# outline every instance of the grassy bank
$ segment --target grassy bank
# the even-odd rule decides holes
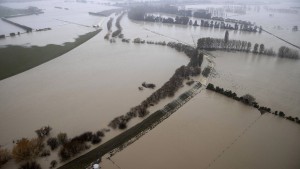
[[[64,54],[82,44],[93,37],[102,30],[96,30],[87,34],[81,35],[77,38],[76,38],[74,42],[67,42],[62,45],[58,45],[50,44],[42,47],[36,46],[29,47],[17,46],[8,46],[5,48],[0,48],[0,80],[4,79],[25,71],[37,66]]]
[[[155,112],[141,122],[108,141],[87,153],[74,159],[73,160],[58,168],[59,169],[81,169],[85,168],[102,156],[114,150],[115,152],[120,147],[124,146],[132,139],[133,139],[145,131],[150,130],[173,113],[180,107],[194,96],[197,93],[193,90],[198,90],[202,85],[199,83],[192,88],[188,91],[180,95],[177,99],[166,105],[164,109]]]

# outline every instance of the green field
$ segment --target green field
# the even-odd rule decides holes
[[[73,49],[82,44],[93,37],[102,30],[99,29],[80,36],[76,38],[74,42],[67,42],[62,45],[58,45],[50,44],[42,47],[36,46],[29,47],[17,46],[8,46],[4,48],[0,48],[0,80],[4,79],[25,71],[51,60],[68,52]]]

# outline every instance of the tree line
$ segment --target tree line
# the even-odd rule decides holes
[[[275,56],[276,52],[271,48],[266,48],[264,44],[261,44],[255,43],[253,47],[251,42],[244,41],[238,40],[231,40],[224,38],[225,39],[205,37],[207,38],[202,38],[198,39],[197,45],[198,49],[211,50],[221,50],[234,51],[247,52],[251,52],[257,54],[262,54],[271,56]],[[278,57],[285,58],[295,59],[299,59],[299,52],[296,50],[289,48],[285,46],[281,46],[278,50],[278,54],[277,52]]]
[[[223,18],[216,21],[201,20],[201,24],[199,25],[195,19],[194,22],[188,18],[192,16],[192,14],[190,10],[184,10],[172,9],[175,7],[170,7],[170,10],[169,8],[164,6],[163,8],[148,6],[140,6],[132,8],[131,9],[128,13],[128,17],[133,20],[145,21],[150,22],[157,22],[175,24],[180,24],[187,25],[187,24],[195,26],[207,27],[219,29],[236,30],[251,32],[257,32],[261,33],[262,29],[262,27],[253,26],[250,22],[243,21],[231,19],[224,19],[229,22],[234,22],[234,25],[228,24],[230,23],[225,23]],[[159,12],[173,14],[178,15],[174,18],[170,17],[165,18],[167,17],[155,16],[147,13],[152,13],[155,12]],[[199,17],[203,15],[208,15],[204,12],[201,12],[197,11],[199,12],[194,12],[193,16],[197,18],[200,18],[211,19],[211,16],[203,17]]]
[[[252,51],[252,43],[250,42],[238,40],[231,40],[227,39],[215,38],[205,37],[207,38],[202,38],[198,39],[197,45],[199,49],[212,50],[233,50],[238,51],[251,52],[256,53],[263,54],[265,50],[264,44],[260,44],[260,45],[256,43]]]
[[[300,120],[298,117],[286,116],[286,114],[284,112],[280,111],[273,111],[272,113],[272,109],[268,107],[262,106],[259,105],[255,100],[256,100],[252,95],[248,94],[244,95],[245,96],[238,97],[236,93],[231,91],[232,90],[226,90],[218,86],[215,87],[213,84],[209,83],[207,86],[207,89],[218,93],[235,100],[243,103],[249,106],[251,106],[255,108],[260,111],[261,114],[268,113],[274,114],[276,116],[280,116],[278,117],[284,118],[290,121],[300,124]]]
[[[289,48],[285,46],[281,46],[278,51],[278,56],[282,58],[288,58],[295,59],[299,59],[299,52],[296,50]]]
[[[122,28],[120,24],[120,22],[125,13],[124,11],[121,15],[120,14],[116,20],[116,24],[115,24],[117,28],[117,30],[112,33],[112,37],[115,37],[121,34],[122,30]]]
[[[195,24],[192,26],[196,26],[207,27],[219,29],[234,30],[238,30],[243,31],[252,32],[256,33],[257,32],[261,33],[262,31],[262,27],[253,26],[246,24],[242,24],[238,25],[238,23],[236,23],[233,25],[228,23],[222,22],[224,21],[218,22],[220,21],[215,21],[201,20],[200,25],[196,24],[197,23],[196,21],[198,20],[195,20]]]
[[[37,135],[37,137],[31,139],[25,138],[20,139],[15,141],[13,141],[14,145],[11,151],[7,149],[5,149],[0,146],[0,167],[9,161],[9,160],[14,159],[17,163],[21,163],[19,169],[41,169],[40,165],[35,161],[37,158],[50,156],[51,152],[49,150],[54,151],[60,147],[58,154],[61,161],[65,161],[76,155],[81,152],[90,148],[88,143],[95,144],[100,143],[105,132],[110,131],[107,129],[103,129],[98,131],[94,133],[90,132],[85,132],[78,136],[69,139],[66,133],[60,133],[56,136],[50,138],[50,133],[52,129],[50,126],[45,126],[35,131]],[[58,161],[54,160],[50,162],[50,169],[56,167]]]
[[[184,52],[190,59],[190,63],[186,66],[182,66],[176,70],[172,77],[160,88],[150,95],[148,98],[141,102],[141,104],[130,109],[130,111],[125,114],[115,118],[110,122],[108,126],[114,129],[124,129],[127,127],[127,123],[133,118],[138,117],[144,117],[149,114],[148,108],[156,104],[161,100],[168,97],[173,97],[175,94],[183,85],[184,80],[189,80],[191,76],[196,76],[200,75],[201,71],[201,66],[203,59],[203,53],[198,54],[198,50],[190,46],[179,43],[170,42],[166,45],[175,49],[180,52]]]

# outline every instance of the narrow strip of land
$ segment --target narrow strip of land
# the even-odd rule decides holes
[[[20,28],[25,30],[26,31],[32,31],[33,29],[27,26],[23,25],[20,24],[12,21],[5,18],[1,18],[2,20],[8,23],[16,26]]]
[[[299,49],[300,49],[300,47],[282,38],[277,36],[270,32],[264,29],[262,29],[263,31],[281,40]]]
[[[106,154],[109,153],[112,155],[120,151],[137,140],[149,131],[155,127],[175,112],[182,106],[192,98],[196,95],[201,92],[202,89],[206,88],[207,82],[207,78],[203,77],[205,82],[202,84],[198,82],[190,89],[182,94],[177,98],[173,101],[168,104],[162,109],[155,112],[141,122],[139,123],[115,137],[83,155],[78,157],[67,163],[57,169],[78,169],[87,168],[92,163]],[[214,67],[215,63],[210,59],[212,58],[205,57],[208,61],[209,67]]]
[[[168,104],[162,109],[155,112],[141,122],[117,136],[87,153],[73,160],[58,168],[59,169],[80,169],[88,167],[91,163],[108,153],[115,153],[120,151],[124,148],[131,144],[142,136],[148,131],[152,129],[165,119],[175,112],[177,110],[185,103],[195,96],[200,89],[202,85],[198,82],[194,87],[180,96],[175,100]]]
[[[67,23],[76,25],[86,27],[92,27],[90,26],[78,23],[67,21],[59,19],[54,19],[56,20]]]

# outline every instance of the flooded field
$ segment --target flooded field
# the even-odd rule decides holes
[[[255,168],[259,169],[268,168],[272,168],[276,169],[285,168],[295,169],[299,167],[299,152],[300,148],[298,144],[300,137],[300,130],[299,125],[280,119],[268,114],[261,116],[259,112],[242,104],[215,93],[208,91],[203,91],[161,124],[133,144],[111,158],[116,164],[115,166],[110,160],[104,160],[103,164],[103,168],[108,168],[117,169],[117,165],[124,169],[134,169],[143,168],[148,169],[155,168],[159,169],[170,168],[213,168],[217,169],[230,168]],[[257,120],[252,126],[250,124]]]
[[[299,153],[300,148],[298,144],[300,137],[299,133],[300,129],[298,125],[268,114],[261,116],[259,112],[240,103],[228,99],[218,94],[206,91],[194,98],[161,124],[130,146],[113,156],[111,160],[104,160],[104,168],[150,168],[242,168],[286,168],[295,169],[299,167]],[[298,88],[300,76],[299,61],[234,52],[211,52],[215,57],[217,76],[212,79],[212,83],[233,91],[241,95],[249,93],[255,96],[259,103],[277,110],[281,110],[292,116],[300,116],[300,110],[298,104],[300,100],[300,94]],[[140,29],[149,30],[165,35],[167,39],[177,40],[192,44],[194,39],[201,37],[212,37],[223,38],[225,30],[216,30],[209,28],[139,22],[135,21],[133,25],[140,25]],[[287,44],[265,33],[245,33],[230,31],[230,38],[245,40],[264,44],[275,49]],[[276,16],[272,22],[259,23],[271,31],[298,45],[300,41],[296,38],[299,33],[291,31],[292,24],[296,24],[300,20],[294,21],[300,16],[293,16],[283,31],[274,29]],[[148,33],[142,39],[159,39],[159,35]],[[241,16],[242,20],[248,16]],[[281,13],[282,17],[287,15]]]
[[[216,69],[219,75],[211,81],[215,84],[234,91],[241,95],[249,93],[256,97],[256,98],[260,104],[273,108],[275,110],[281,110],[290,115],[296,116],[300,116],[300,107],[297,105],[300,101],[300,91],[297,89],[300,83],[300,62],[298,61],[279,58],[271,57],[262,57],[258,55],[224,52],[212,52],[216,57],[215,61],[217,65]]]
[[[53,127],[52,136],[65,131],[70,138],[86,131],[96,131],[105,127],[114,118],[128,112],[130,108],[139,104],[167,81],[181,65],[188,65],[189,59],[186,55],[166,46],[144,44],[122,43],[120,38],[116,38],[116,43],[111,43],[103,38],[107,32],[106,23],[110,17],[91,16],[87,12],[97,12],[118,7],[103,4],[111,1],[82,3],[57,1],[36,1],[36,6],[44,10],[45,14],[12,18],[13,21],[38,29],[51,26],[52,31],[37,32],[0,40],[0,49],[9,45],[20,45],[29,47],[33,45],[44,46],[48,44],[61,44],[93,30],[92,25],[99,24],[103,30],[93,38],[69,52],[57,58],[22,73],[0,81],[0,145],[6,148],[12,148],[12,141],[24,137],[36,137],[35,130],[46,125]],[[204,90],[162,123],[134,143],[112,157],[115,164],[103,157],[102,168],[143,169],[190,168],[213,168],[217,169],[228,168],[254,168],[295,169],[299,168],[300,144],[300,125],[269,114],[262,115],[255,109],[211,91]],[[240,96],[248,93],[253,95],[259,104],[277,110],[284,111],[286,115],[300,116],[300,93],[298,89],[300,82],[300,61],[238,52],[210,51],[214,58],[216,73],[209,82],[235,92]],[[196,47],[198,38],[205,37],[223,38],[226,30],[180,25],[133,21],[125,14],[121,22],[123,36],[130,39],[139,38],[153,41],[182,42]],[[299,33],[291,30],[292,26],[299,25],[299,14],[287,14],[275,13],[272,18],[262,7],[260,12],[250,11],[245,15],[234,15],[233,18],[247,20],[263,26],[267,30],[295,44],[300,46]],[[272,47],[276,52],[281,45],[291,46],[267,33],[253,33],[237,31],[229,31],[229,38],[248,41],[255,43],[264,43],[266,47]],[[8,34],[19,29],[0,21],[0,34]],[[140,92],[138,88],[144,81],[156,84],[156,89],[145,89]],[[174,98],[168,98],[149,109],[151,113],[161,108]],[[3,6],[25,8],[31,3],[4,3]],[[45,169],[49,165],[50,159],[58,159],[54,152],[49,159],[39,161]],[[104,137],[105,142],[122,131],[116,130]],[[186,85],[176,93],[175,98],[190,88]],[[15,168],[16,164],[11,160],[3,169]],[[205,8],[210,6],[189,5],[185,8]],[[138,118],[129,123],[129,128],[142,120]],[[112,31],[116,30],[115,21],[117,17],[113,14],[114,19]],[[282,7],[289,7],[292,5],[285,2]],[[58,6],[69,10],[54,8]],[[159,14],[166,17],[173,15]]]
[[[4,21],[0,20],[0,34],[8,35],[12,32],[17,32],[24,33],[18,36],[14,37],[8,37],[5,39],[0,39],[0,47],[4,47],[8,45],[39,46],[44,46],[48,44],[62,44],[65,42],[75,41],[73,40],[78,36],[84,34],[93,30],[92,25],[101,25],[105,18],[106,17],[95,16],[89,15],[88,12],[98,12],[111,9],[115,9],[116,7],[100,4],[83,3],[58,1],[44,1],[21,3],[3,3],[0,5],[7,7],[24,9],[30,6],[35,6],[43,10],[44,14],[24,16],[22,17],[9,18],[10,20],[23,25],[36,29],[50,28],[53,30],[47,31],[35,32],[31,33],[27,33],[23,30],[15,26],[10,25]],[[105,1],[101,2],[105,4]]]

